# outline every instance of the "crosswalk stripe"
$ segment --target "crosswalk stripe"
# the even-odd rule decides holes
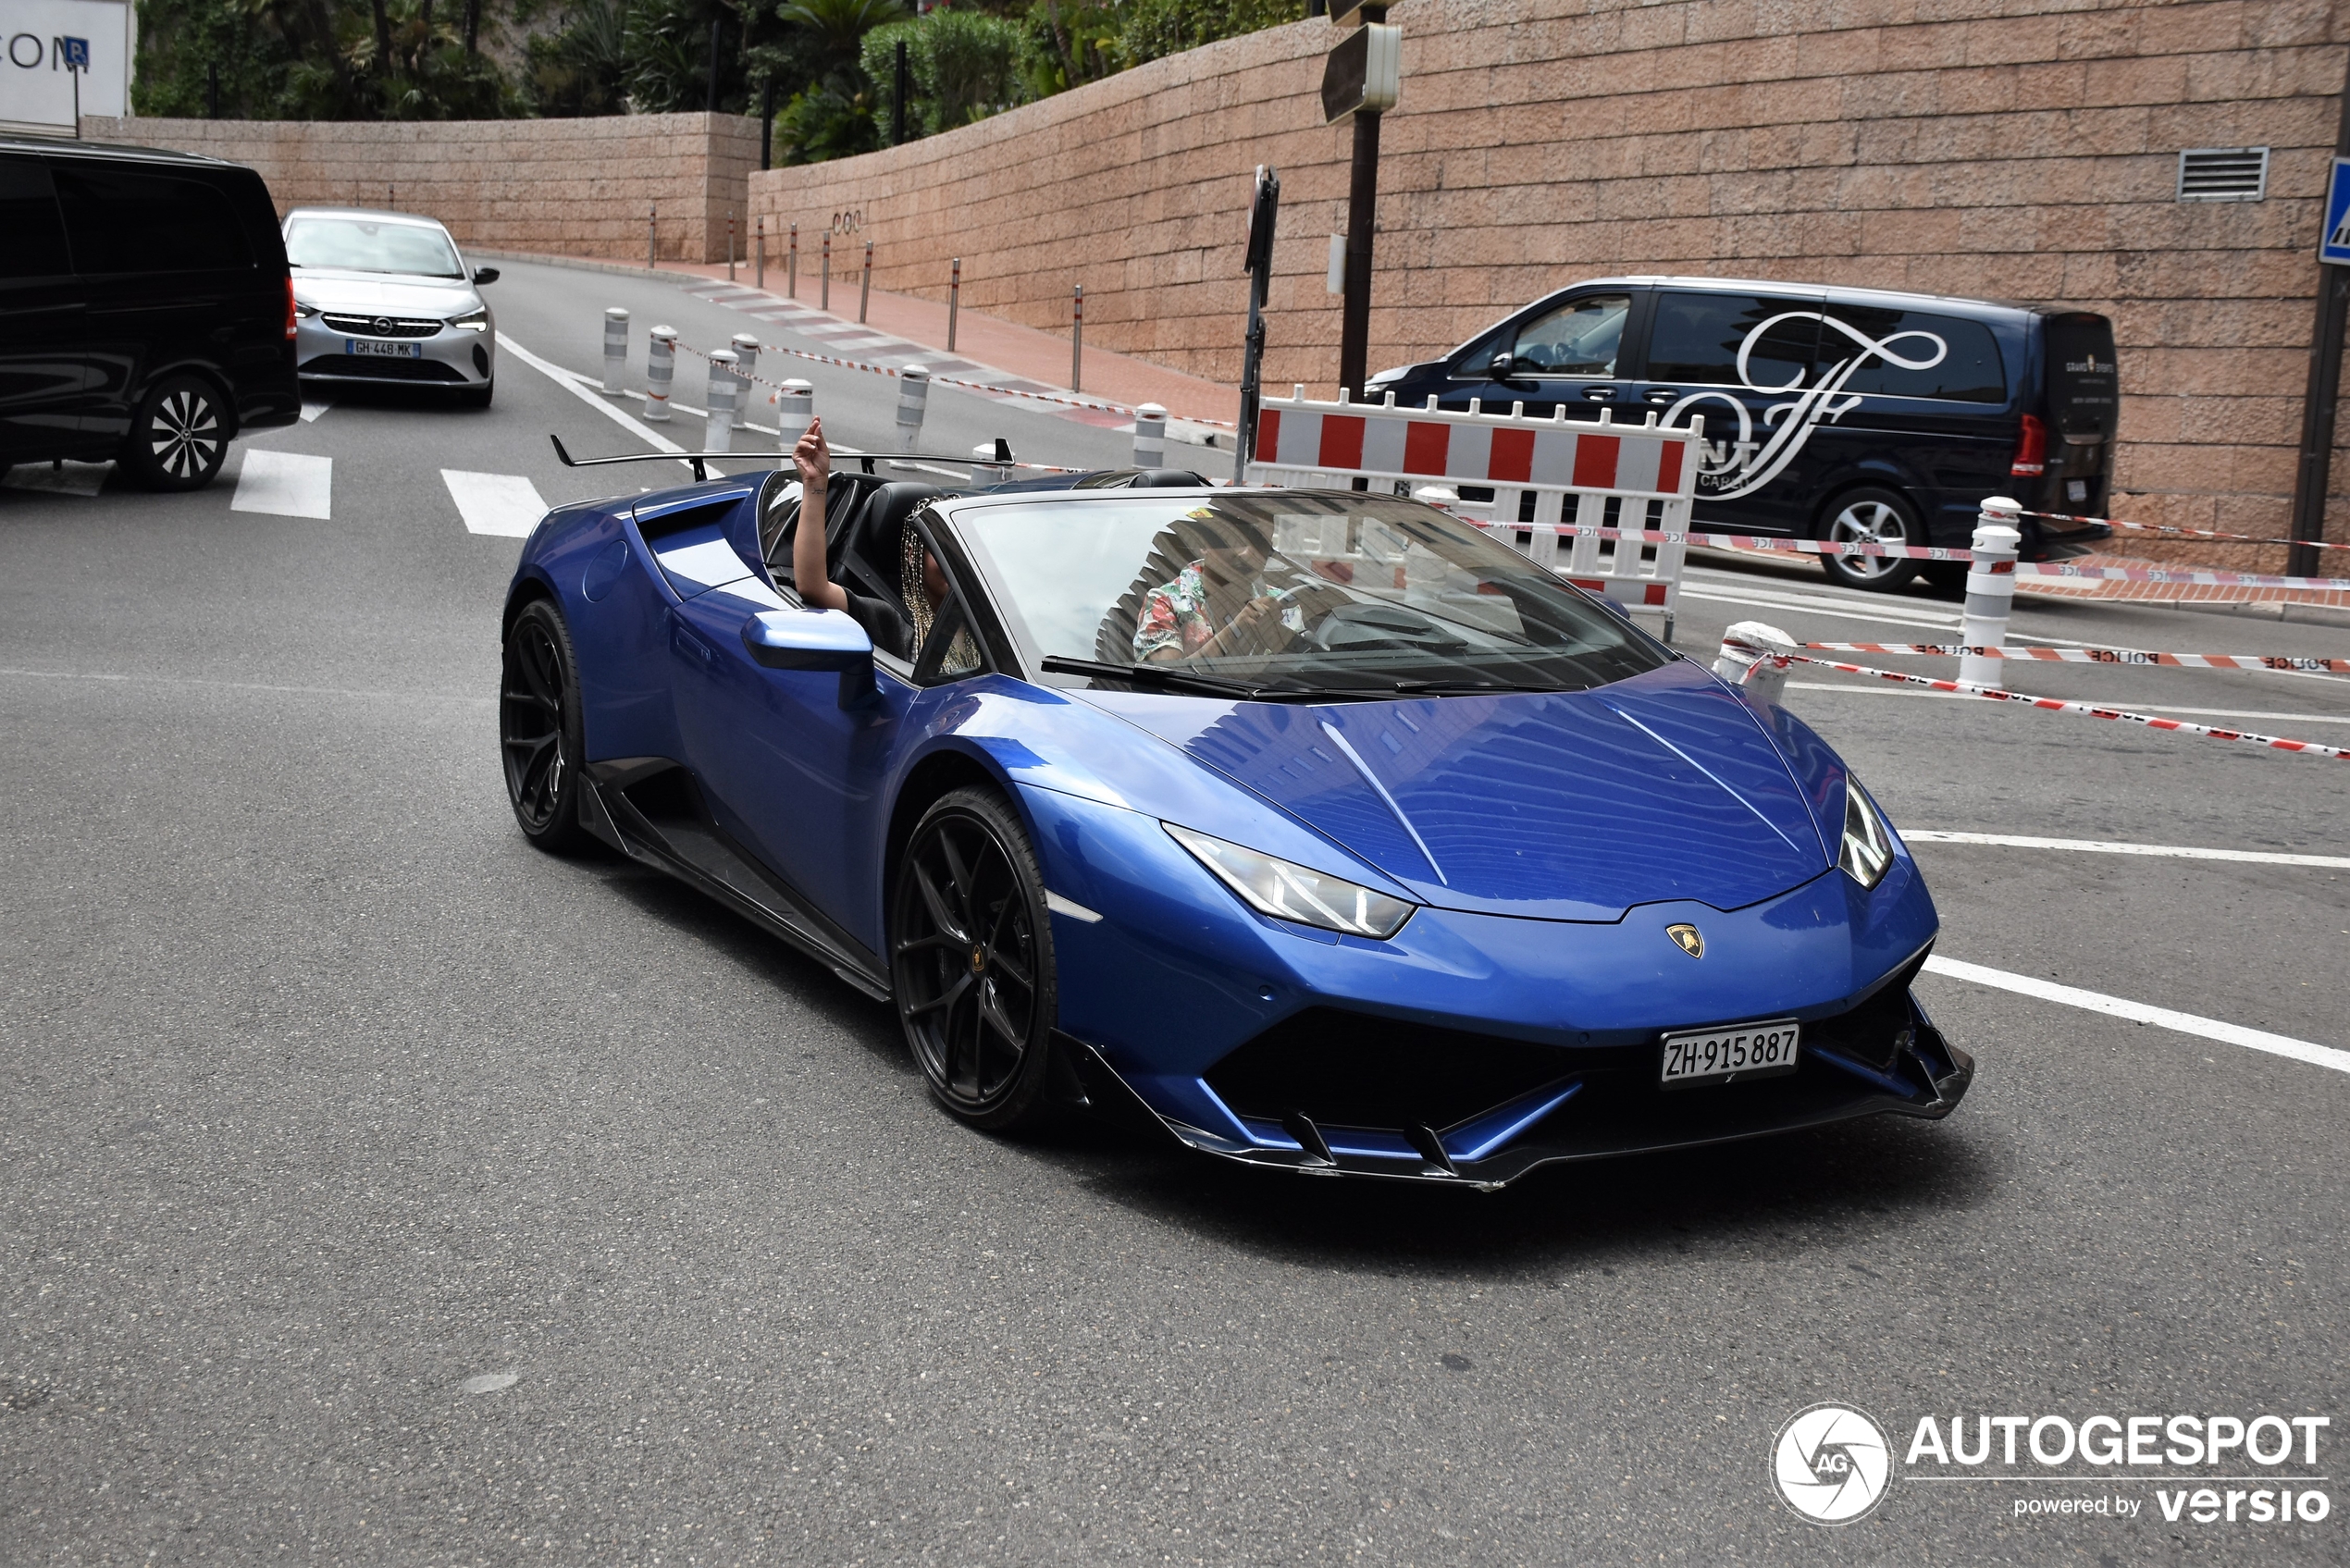
[[[520,475],[480,473],[443,469],[440,474],[470,533],[514,537],[527,537],[549,508],[529,478]]]
[[[315,401],[305,398],[302,403],[299,416],[303,423],[315,422],[333,406],[331,401]]]
[[[230,504],[231,510],[321,520],[331,518],[331,457],[248,448],[243,454],[237,489]]]

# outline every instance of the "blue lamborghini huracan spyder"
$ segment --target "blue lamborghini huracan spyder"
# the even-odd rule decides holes
[[[1365,493],[1183,487],[961,493],[858,473],[834,475],[823,518],[828,562],[850,610],[802,610],[790,570],[802,488],[787,470],[557,509],[527,540],[504,611],[501,727],[506,781],[524,833],[550,851],[598,840],[687,882],[894,1006],[933,1094],[975,1127],[1013,1130],[1074,1105],[1138,1116],[1209,1154],[1299,1170],[1497,1186],[1547,1162],[1733,1139],[1881,1112],[1947,1116],[1973,1075],[1910,994],[1938,920],[1911,856],[1833,751],[1785,710],[1758,704],[1476,527],[1416,502]]]

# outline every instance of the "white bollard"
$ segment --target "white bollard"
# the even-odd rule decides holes
[[[628,339],[629,311],[620,307],[610,307],[605,313],[604,329],[602,392],[609,396],[619,396],[624,392]]]
[[[1456,490],[1445,486],[1429,485],[1421,487],[1413,492],[1413,499],[1450,513],[1457,513],[1461,499]]]
[[[1168,411],[1159,404],[1146,402],[1137,407],[1134,430],[1133,466],[1139,469],[1154,469],[1165,466]]]
[[[1960,641],[1967,647],[2003,648],[2015,589],[2014,567],[2021,546],[2020,502],[2007,497],[1992,497],[1983,502],[1971,547],[1975,559],[1968,570]],[[2003,687],[2005,677],[2000,659],[1970,654],[1961,656],[1959,680],[1976,685]]]
[[[1012,476],[1008,445],[999,438],[996,441],[975,444],[971,450],[974,460],[971,474],[971,482],[975,486],[990,486],[1006,482]]]
[[[930,371],[921,364],[908,364],[900,370],[901,390],[896,416],[898,451],[909,455],[918,451],[925,414]]]
[[[645,419],[649,423],[667,422],[671,416],[669,406],[674,370],[674,349],[677,334],[674,327],[657,325],[651,328],[649,340]]]
[[[804,379],[791,378],[784,381],[777,397],[779,445],[787,453],[795,447],[814,418],[814,390],[811,384]]]
[[[1766,705],[1780,705],[1790,662],[1781,651],[1793,647],[1796,639],[1779,628],[1759,622],[1749,621],[1734,623],[1726,629],[1712,673],[1745,692],[1752,701]]]
[[[702,451],[731,451],[732,434],[736,415],[737,390],[739,384],[736,376],[736,357],[731,351],[718,350],[708,355],[707,423]]]
[[[736,373],[747,384],[755,370],[761,342],[756,333],[741,332],[734,335],[730,340],[729,347],[736,356],[737,364]]]

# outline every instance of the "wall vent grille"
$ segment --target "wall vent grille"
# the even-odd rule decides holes
[[[2179,154],[2177,201],[2245,202],[2264,200],[2270,150],[2267,147],[2191,149]]]

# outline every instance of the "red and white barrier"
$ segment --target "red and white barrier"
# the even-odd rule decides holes
[[[1961,644],[1884,644],[1848,642],[1801,642],[1791,646],[1812,650],[2019,660],[2133,666],[2350,674],[2350,660],[2316,657],[2193,654],[2095,648],[1985,647]]]
[[[1515,407],[1509,414],[1469,413],[1398,409],[1391,394],[1383,405],[1310,401],[1300,386],[1291,400],[1269,400],[1259,408],[1249,483],[1345,488],[1360,478],[1379,486],[1429,481],[1491,487],[1492,502],[1461,502],[1454,508],[1465,519],[1512,537],[1531,559],[1581,586],[1629,608],[1660,611],[1668,640],[1676,617],[1703,426],[1615,425],[1604,413],[1598,423],[1526,417]],[[1558,539],[1574,540],[1565,562],[1559,559]],[[1574,519],[1565,519],[1568,497],[1574,498]]]

